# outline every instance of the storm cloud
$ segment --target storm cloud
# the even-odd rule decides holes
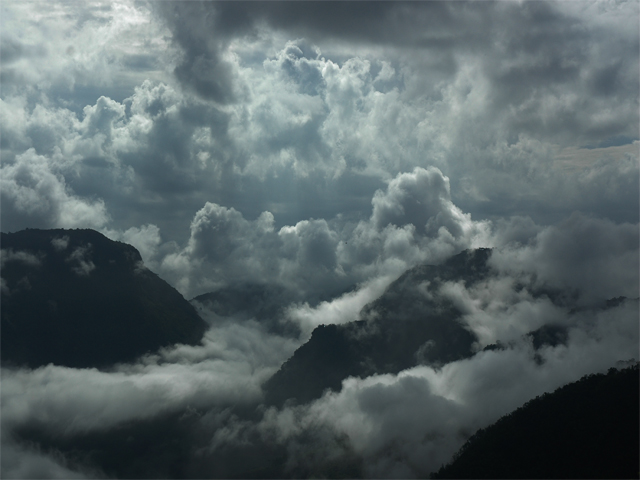
[[[86,4],[3,1],[1,18],[0,165],[2,232],[31,228],[92,228],[138,249],[146,265],[193,303],[210,326],[201,346],[174,346],[108,370],[74,369],[53,365],[32,369],[2,368],[2,476],[21,478],[48,477],[135,476],[148,467],[155,477],[252,475],[408,477],[425,476],[445,464],[469,436],[535,396],[632,358],[638,359],[639,131],[639,35],[637,2],[141,2],[126,0]],[[465,249],[492,247],[489,276],[479,283],[444,282],[436,293],[459,309],[464,327],[477,338],[473,357],[436,367],[420,364],[399,373],[345,379],[341,388],[304,405],[265,406],[262,386],[320,326],[362,320],[359,313],[405,271],[420,264],[439,264]],[[135,468],[113,459],[127,441],[155,436],[179,435],[185,448],[161,462],[142,456]],[[566,328],[566,342],[537,348],[527,334],[546,325]],[[91,250],[65,252],[78,276],[92,273]],[[38,268],[41,257],[3,248],[1,260]],[[81,449],[83,439],[108,453],[100,460]],[[277,465],[255,453],[265,447]],[[3,293],[28,284],[9,286],[2,281]],[[64,237],[53,246],[65,251]],[[243,466],[242,455],[255,459]]]

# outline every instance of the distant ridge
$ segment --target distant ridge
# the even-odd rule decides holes
[[[298,337],[301,330],[291,322],[281,322],[282,318],[285,314],[286,307],[296,299],[295,295],[278,284],[266,284],[246,282],[222,287],[215,291],[199,295],[189,301],[196,307],[221,318],[232,317],[234,322],[240,322],[252,319],[261,323],[269,332],[277,334]],[[208,316],[207,321],[215,323],[216,319]]]
[[[419,364],[438,366],[473,355],[472,345],[478,339],[459,321],[462,314],[451,302],[437,293],[443,281],[463,281],[468,285],[486,278],[490,271],[487,261],[491,253],[489,248],[462,251],[439,265],[420,265],[408,270],[389,286],[380,298],[365,306],[361,313],[362,320],[340,325],[321,325],[314,330],[309,341],[300,347],[288,361],[264,385],[266,403],[281,406],[287,399],[294,399],[299,403],[305,403],[320,397],[327,388],[339,392],[343,380],[350,376],[366,377],[373,374],[396,373]],[[427,290],[434,295],[425,295]]]
[[[1,357],[4,366],[10,365],[36,367],[50,363],[72,367],[107,367],[116,363],[131,361],[141,355],[175,343],[198,344],[207,326],[194,309],[175,289],[144,266],[139,252],[132,246],[111,240],[94,230],[46,230],[28,229],[14,233],[2,233],[0,238],[2,251]]]

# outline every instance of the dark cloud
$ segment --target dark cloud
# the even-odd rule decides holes
[[[504,349],[479,351],[473,358],[447,364],[437,369],[421,365],[394,375],[374,375],[365,379],[347,378],[339,392],[329,393],[311,404],[255,411],[261,400],[259,386],[290,353],[293,343],[268,334],[256,324],[229,321],[212,329],[203,347],[174,347],[139,364],[121,366],[117,371],[74,370],[51,366],[32,371],[3,370],[3,431],[12,431],[21,442],[36,442],[40,451],[8,441],[9,452],[17,455],[2,465],[6,472],[14,472],[29,459],[52,470],[71,467],[76,472],[95,472],[98,467],[123,476],[132,476],[133,469],[173,476],[250,475],[252,471],[279,476],[299,476],[314,472],[327,476],[335,470],[353,474],[409,477],[425,475],[447,461],[468,436],[534,396],[553,389],[588,372],[609,368],[616,360],[630,358],[637,352],[637,302],[623,302],[607,309],[578,312],[571,317],[565,343],[542,345],[535,354],[526,337],[514,337],[498,323],[525,326],[527,306],[537,304],[506,277],[488,286],[494,292],[486,297],[495,301],[504,314],[479,316],[468,324],[481,332],[495,332],[500,340],[512,339]],[[482,305],[482,289],[470,287],[467,293],[476,305]],[[553,322],[547,313],[532,315]],[[517,299],[499,292],[512,290]],[[131,457],[144,443],[142,454]],[[257,453],[265,447],[269,457]]]
[[[615,102],[637,96],[637,76],[634,68],[627,69],[625,62],[611,63],[606,50],[625,48],[627,58],[638,58],[637,34],[617,43],[604,40],[604,25],[586,23],[582,11],[560,8],[557,4],[546,2],[526,2],[520,5],[493,3],[478,4],[459,2],[452,4],[428,2],[424,3],[378,2],[371,4],[356,2],[307,2],[299,4],[257,2],[252,4],[220,3],[173,5],[167,19],[188,19],[189,29],[176,24],[175,34],[185,51],[185,58],[177,72],[184,82],[197,82],[202,75],[195,70],[188,80],[181,77],[180,69],[197,70],[197,62],[203,63],[201,70],[210,72],[209,82],[227,82],[226,91],[232,92],[227,73],[217,71],[219,65],[227,65],[222,58],[222,51],[232,37],[256,36],[263,23],[294,36],[305,37],[317,43],[353,42],[391,47],[411,48],[410,62],[420,62],[435,55],[455,54],[454,64],[464,65],[468,54],[476,55],[482,72],[492,82],[489,97],[494,115],[502,116],[510,109],[519,109],[518,117],[509,121],[512,132],[525,129],[535,134],[562,135],[569,130],[573,134],[587,127],[586,136],[602,136],[625,128],[623,119],[594,124],[577,113],[592,104],[597,110],[600,96]],[[584,95],[577,99],[560,98],[567,85],[579,85]],[[214,93],[222,87],[200,88],[201,95],[222,97],[226,94]],[[541,109],[541,105],[553,101],[557,103],[552,114]],[[594,56],[610,66],[593,69]],[[595,52],[591,47],[595,39],[605,46]],[[450,82],[460,70],[455,68],[446,75]]]
[[[502,268],[529,271],[536,274],[540,282],[563,288],[570,286],[579,289],[584,295],[584,302],[593,304],[620,295],[635,298],[639,289],[637,267],[639,262],[638,253],[639,240],[637,225],[627,224],[616,225],[612,221],[586,217],[577,213],[556,226],[549,227],[537,234],[533,245],[520,249],[516,248],[512,250],[508,248],[495,256],[494,262]]]
[[[2,412],[3,477],[105,476],[100,463],[119,476],[134,476],[148,468],[159,476],[426,476],[449,458],[471,433],[538,394],[637,355],[637,305],[627,300],[604,309],[609,298],[638,296],[638,4],[631,2],[122,2],[117,4],[52,3],[46,11],[31,3],[3,4],[0,128],[2,231],[32,228],[92,228],[137,247],[147,266],[189,298],[207,293],[195,303],[211,327],[202,346],[170,348],[108,372],[48,366],[34,370],[3,370]],[[459,308],[466,326],[478,338],[476,355],[435,368],[423,364],[391,374],[345,379],[341,388],[305,405],[264,408],[261,386],[321,324],[348,324],[406,270],[422,263],[438,264],[466,248],[494,247],[492,275],[475,285],[444,281],[438,292]],[[94,251],[66,248],[62,236],[54,245],[80,274],[98,272]],[[135,453],[156,431],[159,441],[139,463],[116,464],[131,435]],[[565,328],[566,341],[534,348],[530,331]],[[4,249],[2,263],[36,267],[41,257]],[[28,283],[2,281],[3,293],[29,288]],[[82,444],[85,440],[104,456],[98,462]],[[174,433],[185,445],[171,458]]]
[[[437,168],[416,168],[413,172],[400,175],[390,182],[385,190],[378,190],[371,201],[373,207],[370,219],[356,223],[340,220],[329,222],[323,219],[308,219],[276,229],[273,215],[267,211],[254,220],[248,220],[237,210],[209,202],[197,212],[191,223],[191,235],[185,248],[168,255],[157,264],[160,271],[190,297],[213,289],[244,282],[277,282],[296,294],[299,299],[313,303],[331,298],[351,289],[354,285],[380,275],[399,274],[402,269],[424,259],[442,259],[473,244],[489,243],[489,224],[474,221],[455,206],[450,199],[447,179]]]
[[[449,47],[468,43],[484,36],[481,32],[489,20],[493,7],[479,8],[471,3],[459,5],[449,5],[445,3],[383,2],[367,4],[359,2],[314,2],[299,4],[250,2],[244,5],[224,4],[211,5],[220,21],[225,20],[226,26],[224,32],[245,33],[249,27],[265,22],[274,28],[287,30],[296,35],[309,37],[314,40],[330,38],[349,41],[396,45],[406,47]]]
[[[184,85],[192,89],[203,98],[222,104],[233,102],[236,96],[234,89],[235,77],[232,66],[222,57],[231,33],[238,35],[245,32],[248,22],[244,7],[228,13],[220,12],[211,4],[204,2],[174,3],[164,2],[155,6],[172,30],[173,40],[182,50],[183,57],[174,70],[177,79]]]
[[[29,149],[14,162],[3,167],[2,186],[3,230],[14,231],[24,227],[24,219],[28,217],[31,227],[50,228],[56,226],[72,227],[81,226],[102,227],[107,221],[108,217],[103,200],[85,200],[68,192],[64,178],[51,172],[46,158],[36,154],[35,150]]]
[[[11,161],[31,146],[61,174],[67,191],[90,203],[102,198],[116,229],[152,222],[170,239],[185,242],[189,217],[208,201],[235,208],[253,219],[268,207],[280,226],[311,218],[331,219],[339,213],[362,218],[368,216],[368,200],[382,182],[417,166],[435,165],[451,178],[452,196],[464,210],[480,216],[529,215],[544,223],[557,221],[577,209],[630,222],[638,215],[633,206],[634,184],[623,186],[624,198],[593,185],[606,198],[598,199],[572,175],[558,166],[553,145],[607,145],[616,138],[636,138],[636,109],[629,108],[637,94],[635,70],[620,58],[634,58],[634,29],[620,28],[615,41],[608,33],[611,19],[620,17],[613,9],[596,22],[585,11],[548,3],[518,6],[502,4],[380,4],[353,25],[393,35],[420,35],[433,30],[456,39],[455,44],[389,53],[396,43],[391,39],[363,40],[345,51],[348,36],[326,34],[274,44],[269,35],[287,35],[295,17],[303,23],[337,16],[348,19],[365,4],[315,4],[308,7],[292,4],[239,5],[192,3],[156,5],[158,20],[167,23],[179,48],[173,58],[179,67],[208,54],[233,75],[234,103],[215,107],[165,83],[140,82],[137,89],[119,101],[98,96],[85,109],[49,108],[42,103],[27,111],[15,95],[5,99],[13,121],[7,123],[3,156]],[[590,77],[608,69],[616,72],[616,95],[593,95]],[[464,39],[468,24],[498,40],[490,44]],[[372,178],[370,188],[355,200],[348,187],[358,178]],[[594,177],[594,169],[577,155],[575,162],[586,177]],[[616,176],[620,168],[607,159],[603,166]],[[317,32],[334,29],[328,21],[317,23]],[[54,158],[58,147],[64,157],[64,170]],[[637,153],[630,147],[632,169],[637,163]],[[548,31],[556,32],[553,40],[545,41]],[[624,172],[616,182],[633,178]],[[227,77],[211,73],[206,79],[215,79]],[[609,160],[620,161],[620,152]]]

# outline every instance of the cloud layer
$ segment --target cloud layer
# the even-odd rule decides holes
[[[282,474],[406,477],[426,475],[449,459],[466,437],[536,395],[638,355],[637,304],[630,301],[603,308],[611,297],[638,298],[639,143],[638,62],[640,51],[637,2],[255,2],[122,2],[2,4],[0,127],[2,231],[29,228],[93,228],[136,247],[147,265],[189,299],[215,290],[221,299],[249,291],[274,293],[260,308],[217,309],[204,301],[195,303],[211,328],[202,347],[179,346],[107,372],[48,366],[34,371],[2,369],[3,476],[64,478],[102,476],[106,464],[68,455],[78,439],[146,428],[144,422],[187,432],[181,473],[187,476],[232,476],[243,466],[232,455],[251,451],[253,472],[265,472],[257,446],[272,445]],[[492,277],[472,287],[450,281],[439,291],[464,312],[464,323],[479,338],[477,356],[434,369],[421,365],[400,374],[346,379],[342,389],[312,403],[276,410],[263,408],[261,386],[321,324],[350,322],[402,272],[420,263],[438,263],[466,248],[492,247]],[[549,324],[568,327],[568,343],[535,350],[523,334]],[[37,263],[38,259],[3,250],[1,260]],[[74,259],[81,273],[92,267],[79,250]],[[479,351],[498,341],[505,349]]]

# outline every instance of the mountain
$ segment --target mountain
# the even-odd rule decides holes
[[[130,361],[141,355],[175,343],[198,344],[207,326],[193,307],[176,290],[145,267],[138,251],[133,246],[110,240],[94,230],[44,230],[28,229],[14,233],[1,234],[2,259],[1,358],[4,365],[23,365],[33,368],[50,363],[72,367],[106,367],[116,363]]]
[[[350,376],[366,377],[373,374],[396,373],[419,364],[440,365],[471,356],[473,343],[478,339],[458,321],[462,314],[450,301],[437,293],[444,281],[460,281],[470,285],[487,277],[490,271],[487,262],[492,250],[488,249],[466,250],[439,265],[421,265],[408,270],[388,287],[381,297],[364,307],[361,313],[362,320],[340,325],[321,325],[314,330],[309,341],[300,347],[288,361],[263,385],[267,404],[280,406],[288,399],[294,399],[301,404],[320,397],[327,388],[338,392],[343,380]]]
[[[299,328],[290,322],[281,321],[289,304],[296,300],[295,295],[280,285],[274,284],[248,283],[248,282],[225,286],[215,291],[197,296],[190,301],[212,324],[221,319],[232,318],[234,322],[242,322],[248,320],[255,320],[265,327],[268,332],[273,334],[296,337],[300,334]]]
[[[640,457],[639,425],[640,421],[640,394],[639,368],[637,364],[624,370],[610,369],[607,374],[587,375],[578,381],[536,398],[471,437],[455,456],[453,461],[436,472],[431,478],[638,478]]]

